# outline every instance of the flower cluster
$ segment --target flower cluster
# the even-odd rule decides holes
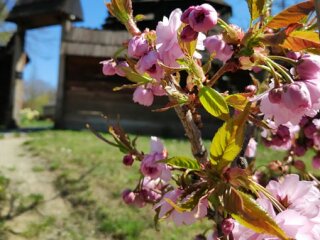
[[[117,127],[110,130],[115,142],[105,141],[127,153],[122,160],[126,167],[139,163],[140,178],[135,188],[123,190],[122,198],[126,204],[143,207],[151,203],[156,213],[155,220],[165,219],[174,221],[176,225],[189,224],[206,218],[215,222],[211,230],[198,235],[195,239],[302,239],[313,240],[320,239],[320,204],[319,179],[306,166],[303,157],[310,148],[316,152],[312,161],[313,168],[320,168],[320,75],[320,56],[308,52],[320,46],[314,36],[318,36],[311,16],[314,8],[310,1],[300,3],[274,18],[266,15],[268,4],[260,11],[249,5],[252,14],[250,28],[246,33],[237,26],[224,22],[210,4],[191,6],[184,11],[176,9],[159,21],[155,30],[146,29],[141,31],[135,24],[130,1],[112,0],[107,5],[110,12],[124,24],[132,37],[123,44],[125,61],[110,59],[103,62],[103,74],[125,76],[135,84],[123,88],[134,88],[133,102],[146,106],[152,106],[155,96],[167,96],[168,102],[161,112],[174,107],[190,142],[193,156],[169,156],[159,138],[151,137],[151,149],[149,153],[140,152],[134,142]],[[233,88],[221,93],[215,84],[223,78],[224,74],[238,70],[247,71],[252,80],[247,86],[243,86],[244,92],[235,92]],[[261,129],[261,139],[265,146],[277,150],[287,151],[285,158],[266,163],[257,170],[255,163],[257,148],[257,129]],[[202,109],[224,122],[215,134],[208,150],[202,140],[200,129],[203,125],[201,121]],[[300,181],[298,175],[289,174],[293,166],[305,181]],[[305,9],[291,19],[297,9]],[[213,64],[220,65],[216,72]],[[205,49],[209,54],[200,55]],[[211,32],[216,25],[220,27]]]
[[[287,175],[278,182],[273,180],[269,182],[266,188],[285,208],[285,210],[278,212],[274,209],[271,202],[264,197],[256,199],[259,203],[286,233],[290,237],[299,240],[315,240],[320,238],[320,201],[319,197],[320,193],[318,188],[316,188],[314,183],[309,181],[299,181],[299,176],[294,174]],[[236,222],[233,232],[233,238],[236,240],[244,240],[253,239],[257,240],[261,239],[279,239],[277,238],[273,238],[267,234],[258,234]]]

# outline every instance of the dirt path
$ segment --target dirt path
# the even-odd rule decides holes
[[[45,163],[36,157],[33,157],[23,149],[22,144],[28,139],[25,137],[15,137],[9,136],[0,140],[0,170],[2,174],[10,179],[10,190],[25,196],[31,194],[41,194],[45,200],[49,200],[37,207],[36,211],[34,210],[27,212],[7,222],[7,226],[17,233],[24,233],[30,231],[30,225],[34,228],[38,223],[40,227],[45,225],[40,224],[49,219],[54,219],[54,224],[56,225],[68,216],[70,207],[69,209],[68,203],[61,198],[57,197],[57,192],[52,183],[54,177],[52,173],[46,170]],[[19,235],[9,234],[9,240],[28,239],[57,239],[57,232],[55,236],[48,236],[39,238],[27,237],[23,237]]]

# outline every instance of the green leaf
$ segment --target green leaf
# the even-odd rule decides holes
[[[153,81],[151,80],[153,79],[146,75],[142,75],[134,71],[129,67],[123,67],[121,68],[125,73],[126,78],[133,82],[138,83],[147,83]]]
[[[204,86],[200,89],[199,94],[199,99],[204,108],[212,115],[221,119],[225,120],[229,118],[229,109],[227,104],[224,98],[215,90],[209,87]]]
[[[247,97],[244,95],[239,93],[237,94],[228,95],[225,99],[228,105],[229,105],[236,109],[243,111],[245,108],[248,102]]]
[[[210,148],[210,160],[213,165],[217,165],[218,171],[222,171],[222,169],[233,161],[237,157],[241,150],[243,145],[245,124],[248,116],[250,112],[250,103],[248,103],[244,111],[235,118],[232,118],[225,122],[219,129],[215,135],[212,141]]]
[[[135,16],[134,19],[136,22],[142,21],[146,19],[146,16],[142,14],[139,14]]]
[[[183,168],[193,170],[199,170],[201,169],[199,163],[194,159],[193,159],[187,157],[178,156],[167,159],[161,160],[158,162],[162,162],[174,167],[181,168]]]
[[[282,240],[288,240],[290,239],[285,233],[269,215],[257,202],[248,195],[231,187],[230,189],[223,197],[224,204],[226,211],[230,213],[234,219],[244,226],[253,230],[258,233],[267,234],[271,235],[276,236]]]
[[[247,2],[249,9],[251,17],[251,22],[255,20],[256,18],[260,17],[263,13],[264,7],[266,3],[266,0],[247,0]]]
[[[291,50],[294,51],[298,51],[310,48],[314,48],[316,49],[320,48],[320,44],[319,33],[310,31],[293,31],[287,36],[281,46]]]
[[[292,6],[284,10],[271,19],[267,24],[266,27],[277,29],[289,26],[290,24],[294,24],[299,22],[304,18],[312,11],[314,10],[314,5],[313,1],[305,1]]]

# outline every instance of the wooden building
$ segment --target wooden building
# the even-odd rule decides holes
[[[184,132],[178,118],[173,109],[162,113],[152,112],[151,109],[156,109],[165,106],[167,102],[167,97],[156,97],[155,103],[149,108],[133,103],[132,98],[133,90],[123,90],[119,92],[113,92],[113,88],[129,82],[125,79],[117,76],[107,77],[102,75],[100,61],[112,57],[114,53],[121,45],[125,41],[129,39],[129,35],[118,21],[110,15],[103,26],[104,30],[97,30],[73,27],[68,20],[62,13],[59,17],[63,28],[60,56],[59,81],[57,97],[56,116],[55,123],[57,128],[74,129],[80,129],[84,128],[86,123],[90,124],[95,128],[101,130],[106,130],[107,124],[111,122],[117,121],[119,115],[121,124],[127,131],[140,134],[150,134],[166,136],[182,136]],[[163,16],[169,16],[170,12],[176,8],[180,8],[183,10],[195,3],[190,0],[133,0],[133,7],[136,14],[144,14],[147,19],[138,24],[141,29],[147,27],[154,29],[158,21],[162,20]],[[207,2],[213,5],[224,19],[227,20],[231,13],[231,8],[220,0],[209,0],[200,2]],[[204,123],[204,133],[211,137],[213,131],[217,128],[217,124],[212,122],[212,118],[205,114],[203,119]],[[107,115],[108,121],[100,115]],[[33,0],[33,2],[45,2],[40,0]],[[24,0],[31,3],[31,0]]]

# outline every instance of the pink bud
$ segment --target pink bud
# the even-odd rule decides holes
[[[297,60],[302,56],[300,52],[295,52],[291,51],[289,52],[285,55],[289,58],[294,59],[292,60]]]
[[[231,233],[234,228],[234,220],[231,218],[227,218],[223,220],[221,225],[222,231],[225,236],[227,236]]]
[[[103,74],[107,76],[114,75],[115,75],[116,71],[116,62],[112,59],[108,60],[105,60],[100,62],[100,64],[103,64],[103,66],[102,70]]]
[[[193,30],[199,32],[206,32],[213,28],[217,23],[217,13],[216,11],[211,5],[207,4],[203,4],[199,6],[197,6],[190,12],[189,17],[189,23]]]
[[[142,105],[147,106],[151,106],[153,102],[154,98],[153,94],[151,89],[147,88],[142,87],[144,86],[138,86],[134,92],[133,97],[133,101]]]
[[[131,57],[135,58],[139,58],[141,57],[147,53],[149,49],[148,41],[141,35],[139,36],[135,36],[129,41],[128,46],[128,55]]]
[[[268,95],[269,101],[272,103],[277,104],[281,102],[283,90],[280,88],[275,88],[271,90]]]
[[[190,42],[197,39],[199,33],[193,30],[190,26],[191,25],[186,25],[188,26],[184,27],[182,31],[180,36],[182,41],[185,42]]]
[[[301,145],[296,145],[293,149],[294,154],[297,156],[303,156],[306,152],[307,151],[306,147],[305,147]]]
[[[320,169],[320,155],[318,152],[318,154],[314,156],[312,160],[312,164],[313,168],[318,169]]]
[[[277,130],[276,134],[282,138],[286,139],[290,138],[290,131],[288,127],[283,125],[280,125]]]
[[[310,123],[305,126],[304,126],[303,130],[304,134],[307,138],[312,139],[314,135],[317,131],[317,129],[315,125],[312,122]]]
[[[195,6],[191,6],[186,10],[185,10],[181,16],[181,21],[186,24],[189,24],[189,16],[192,10],[193,11],[195,8]]]
[[[309,91],[305,84],[301,82],[296,82],[285,86],[284,89],[282,96],[282,101],[285,106],[289,109],[293,111],[298,111],[306,109],[311,107],[311,100]]]
[[[135,200],[136,197],[134,192],[133,192],[129,189],[127,189],[123,191],[122,194],[122,198],[125,203],[129,205],[133,204]]]
[[[123,164],[126,166],[131,166],[133,164],[134,160],[131,154],[128,154],[124,156],[123,159]]]
[[[297,170],[304,171],[306,167],[304,162],[301,160],[295,160],[294,162],[294,166]]]
[[[116,74],[122,77],[125,77],[126,75],[124,71],[122,70],[123,66],[124,68],[129,67],[128,63],[126,61],[122,61],[118,64],[117,65],[115,69]]]
[[[296,68],[296,70],[301,80],[319,79],[320,75],[320,56],[315,55],[311,54],[306,54],[302,56],[299,62],[299,64]]]
[[[245,92],[252,93],[252,94],[256,93],[257,89],[258,88],[254,85],[248,85],[247,87],[246,85]]]
[[[230,46],[226,44],[226,43],[223,39],[222,35],[221,34],[219,35],[214,35],[209,37],[204,40],[204,45],[209,52],[211,54],[215,54],[215,58],[218,59],[224,63],[232,57],[233,53],[233,52]]]

